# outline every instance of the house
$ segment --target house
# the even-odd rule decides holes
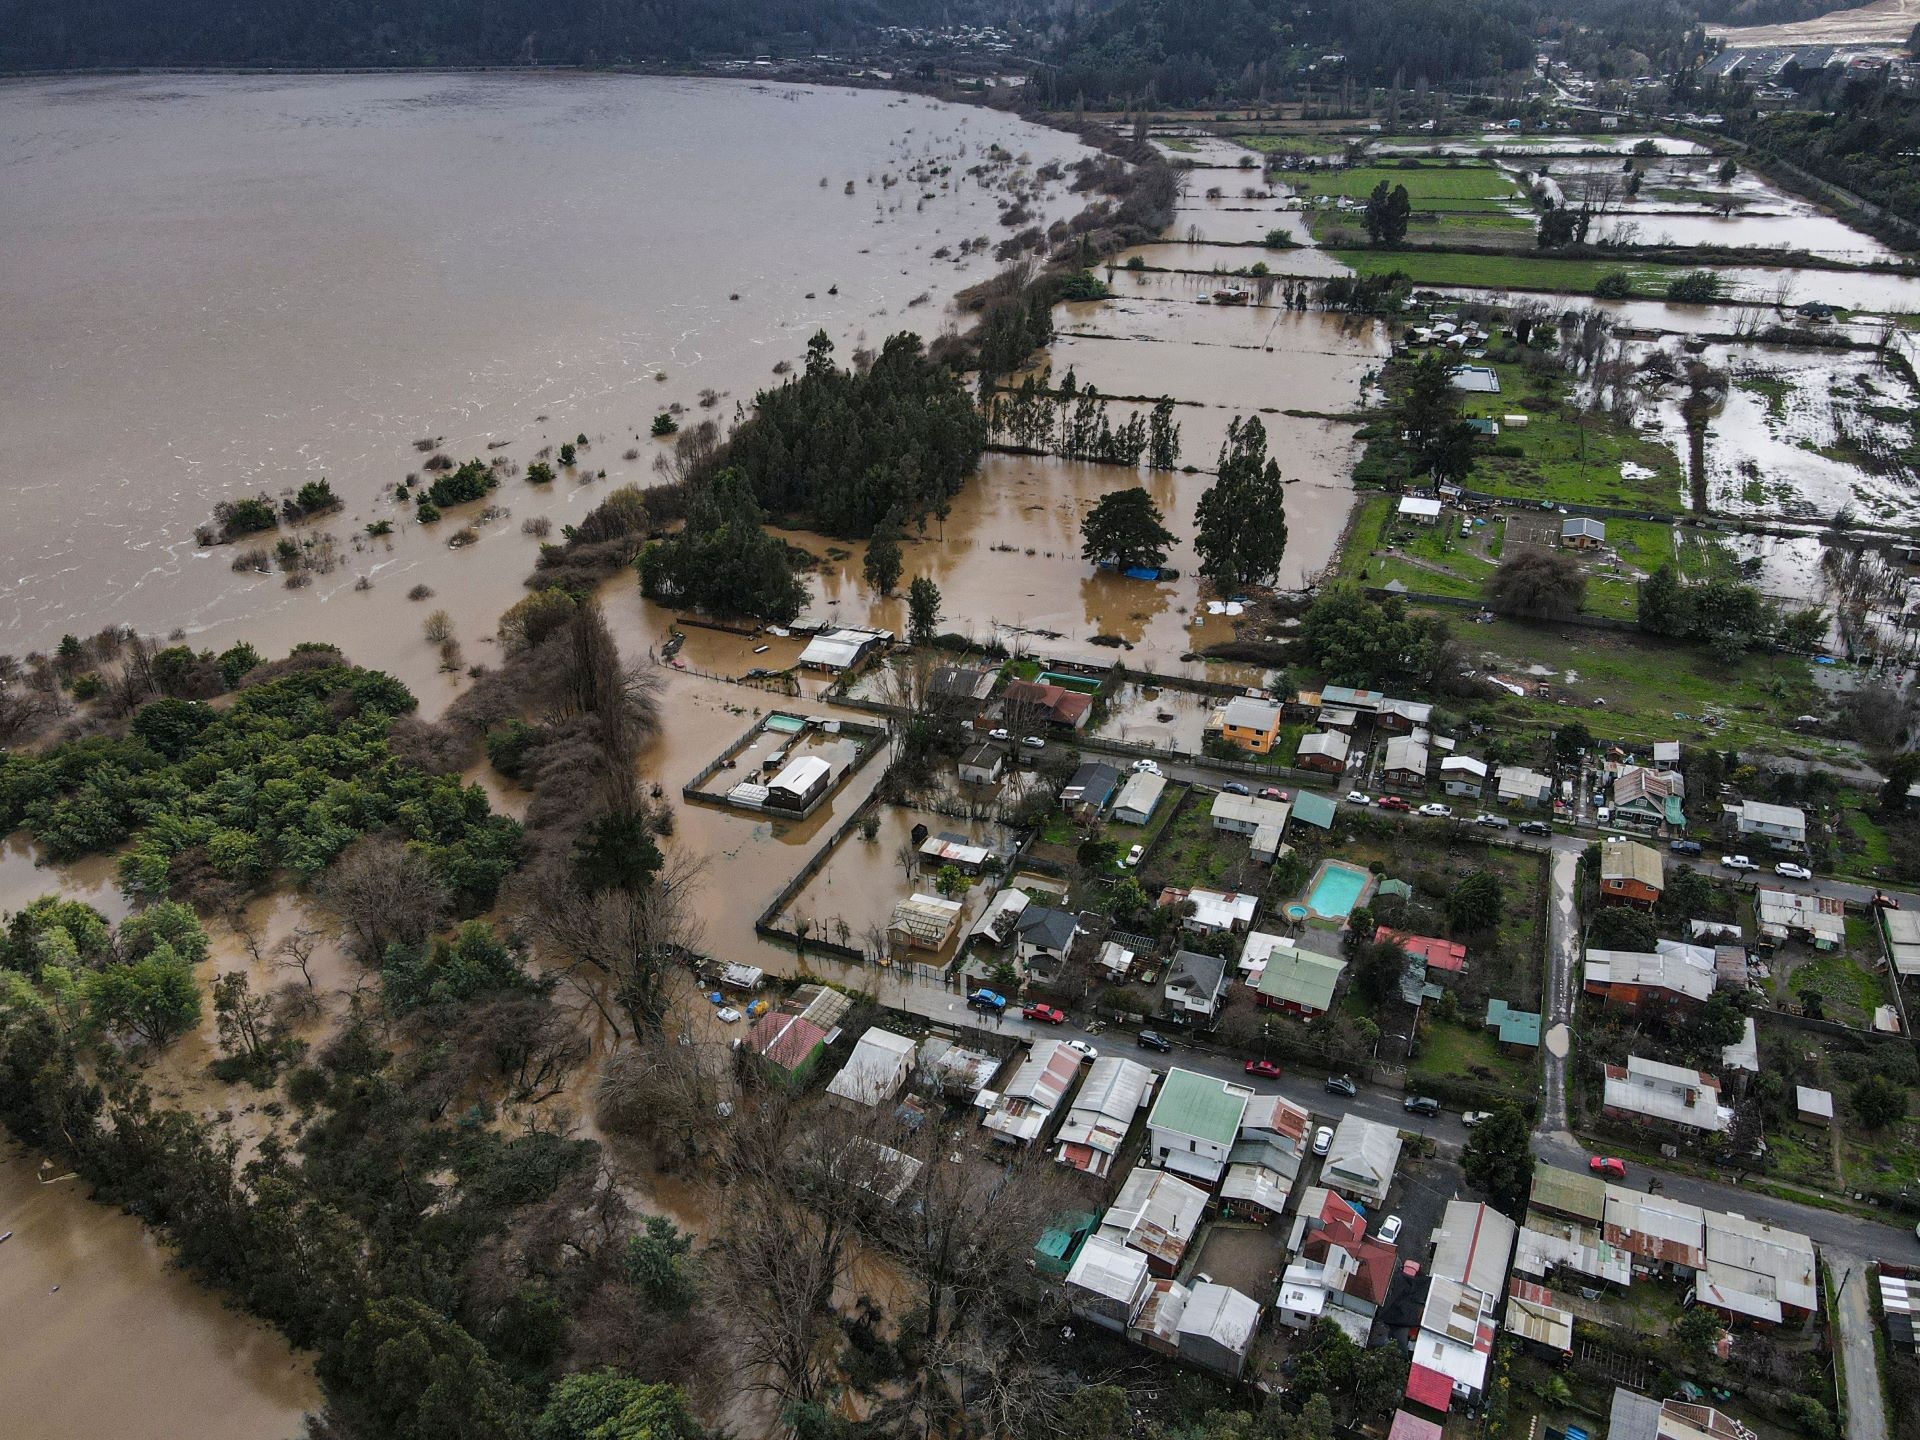
[[[875,650],[892,642],[893,633],[885,631],[848,628],[822,632],[814,636],[799,656],[798,663],[806,668],[828,671],[840,671],[853,667]]]
[[[1509,765],[1501,767],[1497,777],[1499,803],[1527,808],[1542,808],[1550,803],[1552,785],[1549,777],[1523,766]]]
[[[1142,1310],[1151,1284],[1146,1255],[1097,1233],[1087,1238],[1067,1275],[1066,1287],[1071,1307],[1078,1316],[1110,1330],[1125,1333]]]
[[[1495,1299],[1504,1292],[1519,1229],[1511,1219],[1485,1203],[1455,1199],[1448,1201],[1440,1223],[1433,1233],[1433,1253],[1429,1271],[1435,1276],[1450,1279]]]
[[[1096,818],[1105,812],[1120,783],[1119,771],[1113,766],[1100,762],[1083,762],[1059,793],[1059,803],[1063,810],[1081,819]]]
[[[1394,1413],[1387,1440],[1443,1440],[1444,1432],[1443,1427],[1432,1421],[1420,1418],[1403,1409],[1397,1409]]]
[[[1240,1127],[1219,1192],[1224,1212],[1230,1217],[1264,1224],[1283,1215],[1294,1184],[1305,1159],[1311,1127],[1309,1111],[1279,1096],[1259,1095],[1252,1100]]]
[[[1320,1185],[1303,1192],[1289,1247],[1298,1257],[1286,1273],[1276,1318],[1298,1329],[1323,1316],[1346,1330],[1361,1345],[1367,1342],[1373,1318],[1385,1301],[1398,1265],[1394,1246],[1368,1235],[1365,1217],[1345,1199]]]
[[[1013,938],[1019,920],[1031,903],[1031,897],[1024,891],[1006,886],[995,895],[970,932],[969,938],[983,937],[996,946],[1004,946]]]
[[[1007,759],[1005,748],[996,743],[983,742],[969,747],[960,758],[957,768],[959,778],[964,784],[992,785],[999,782]]]
[[[1585,952],[1583,990],[1608,1005],[1641,1014],[1691,1009],[1709,999],[1717,983],[1712,951],[1705,947],[1664,940],[1657,942],[1655,953],[1590,949]]]
[[[1310,791],[1295,791],[1290,818],[1291,822],[1309,825],[1324,831],[1332,830],[1337,813],[1333,798]]]
[[[1034,1041],[1027,1055],[1001,1090],[982,1122],[994,1141],[1028,1146],[1040,1137],[1078,1076],[1082,1056],[1062,1041],[1043,1039]]]
[[[1886,946],[1896,973],[1902,976],[1920,975],[1920,910],[1902,910],[1880,907],[1878,913]]]
[[[944,948],[962,918],[963,902],[944,898],[938,895],[917,892],[896,903],[889,924],[889,938],[894,942],[914,948],[937,952]]]
[[[1058,1217],[1049,1224],[1034,1247],[1032,1263],[1039,1273],[1062,1280],[1069,1274],[1082,1246],[1094,1234],[1098,1218],[1090,1212],[1076,1211]]]
[[[1258,907],[1258,896],[1251,894],[1169,886],[1163,889],[1156,903],[1157,907],[1191,904],[1194,911],[1183,920],[1186,928],[1202,932],[1230,931],[1243,934],[1250,925]]]
[[[1614,775],[1611,788],[1611,808],[1613,821],[1657,830],[1662,825],[1677,830],[1685,827],[1684,802],[1685,786],[1684,777],[1676,771],[1629,765],[1620,768]]]
[[[1258,932],[1249,935],[1241,953],[1241,969],[1258,974],[1253,981],[1258,1005],[1311,1019],[1330,1010],[1346,963],[1344,959],[1301,948],[1285,938]]]
[[[1770,948],[1791,939],[1799,940],[1821,950],[1835,949],[1845,944],[1845,923],[1844,902],[1839,898],[1764,888],[1756,893],[1755,904],[1759,945]]]
[[[1467,968],[1467,950],[1463,943],[1435,937],[1408,935],[1380,926],[1375,929],[1374,943],[1395,942],[1406,955],[1423,963],[1429,976],[1459,974]]]
[[[828,1033],[801,1015],[772,1011],[759,1018],[748,1033],[747,1048],[790,1081],[803,1080],[824,1053]]]
[[[1500,394],[1499,373],[1490,366],[1464,365],[1452,369],[1451,380],[1456,388],[1469,393]]]
[[[1130,975],[1138,958],[1135,952],[1110,939],[1103,942],[1096,958],[1097,967],[1115,981],[1124,980]]]
[[[1069,912],[1032,902],[1021,910],[1013,926],[1016,942],[1015,962],[1023,971],[1032,969],[1037,965],[1043,969],[1049,969],[1064,961],[1073,940],[1079,931],[1077,918]]]
[[[1664,862],[1660,853],[1648,846],[1630,840],[1608,839],[1602,845],[1600,890],[1602,902],[1629,906],[1651,912],[1664,889]]]
[[[1833,1096],[1830,1091],[1796,1084],[1795,1089],[1797,1117],[1801,1122],[1823,1128],[1831,1128],[1835,1113]]]
[[[1690,1279],[1705,1263],[1705,1211],[1700,1207],[1662,1195],[1642,1194],[1608,1182],[1603,1232],[1606,1242],[1631,1254],[1635,1270],[1677,1279]]]
[[[1149,772],[1138,772],[1130,775],[1120,790],[1114,802],[1111,817],[1117,824],[1145,825],[1149,822],[1167,786],[1167,779],[1162,775]]]
[[[1473,757],[1456,755],[1443,758],[1439,767],[1444,792],[1451,796],[1474,799],[1481,798],[1490,768],[1485,761]]]
[[[1429,762],[1429,749],[1424,741],[1411,735],[1393,737],[1386,745],[1382,764],[1381,781],[1388,788],[1410,791],[1423,791],[1427,785]]]
[[[1552,1291],[1540,1284],[1516,1276],[1509,1280],[1505,1328],[1529,1345],[1561,1357],[1571,1356],[1573,1348],[1574,1315],[1559,1304]]]
[[[1755,1018],[1750,1015],[1743,1017],[1743,1033],[1740,1040],[1722,1047],[1722,1071],[1750,1074],[1758,1074],[1760,1067]]]
[[[1218,713],[1221,740],[1256,754],[1269,754],[1278,738],[1282,720],[1282,706],[1278,701],[1249,695],[1234,696]]]
[[[1212,826],[1216,831],[1253,836],[1264,826],[1274,827],[1277,832],[1283,833],[1290,814],[1290,806],[1287,802],[1234,794],[1223,791],[1215,796],[1210,808]]]
[[[1603,1223],[1606,1213],[1607,1184],[1590,1173],[1567,1170],[1537,1160],[1534,1169],[1529,1202],[1530,1211],[1548,1213],[1596,1227]]]
[[[789,760],[766,786],[765,809],[797,817],[810,813],[825,797],[833,781],[832,767],[827,760],[818,756],[802,755]]]
[[[1105,1055],[1094,1061],[1058,1133],[1057,1161],[1086,1173],[1105,1178],[1140,1109],[1146,1104],[1155,1080],[1151,1068],[1125,1057]]]
[[[1597,549],[1604,545],[1606,536],[1605,523],[1589,517],[1571,516],[1561,522],[1560,533],[1560,544],[1564,547],[1579,550]]]
[[[1618,1385],[1613,1392],[1607,1436],[1609,1440],[1756,1440],[1756,1431],[1712,1407],[1674,1399],[1656,1400]]]
[[[915,1041],[875,1026],[868,1029],[858,1042],[844,1065],[827,1087],[828,1094],[846,1103],[871,1109],[892,1098],[901,1088],[913,1066],[916,1052]]]
[[[1342,774],[1346,767],[1351,745],[1350,737],[1338,729],[1314,732],[1302,738],[1298,745],[1294,761],[1295,768],[1333,775]]]
[[[930,705],[953,708],[957,711],[973,710],[988,699],[996,682],[998,673],[995,669],[970,667],[949,664],[937,667],[929,678],[927,697]]]
[[[977,875],[983,870],[994,853],[988,847],[971,842],[963,836],[948,831],[935,835],[929,835],[920,844],[917,851],[919,863],[922,867],[937,871],[950,865],[968,875]]]
[[[1034,721],[1059,728],[1077,731],[1084,728],[1092,710],[1093,697],[1086,693],[1051,684],[1014,679],[1002,690],[1001,715],[1017,730],[1024,730]]]
[[[1504,1053],[1522,1059],[1529,1059],[1540,1044],[1542,1017],[1539,1012],[1529,1012],[1513,1008],[1504,999],[1492,998],[1488,1003],[1485,1026],[1494,1031],[1496,1042]]]
[[[1229,981],[1228,965],[1225,958],[1182,949],[1177,952],[1169,963],[1164,984],[1164,1000],[1168,1011],[1192,1021],[1209,1021],[1214,1018],[1225,998]]]
[[[1704,1264],[1694,1279],[1698,1301],[1723,1313],[1730,1321],[1765,1326],[1802,1321],[1819,1306],[1819,1286],[1813,1242],[1807,1236],[1730,1213],[1709,1211],[1704,1213]]]
[[[1711,1074],[1630,1055],[1627,1066],[1604,1066],[1603,1110],[1610,1118],[1670,1127],[1688,1133],[1721,1133],[1731,1122],[1731,1110],[1720,1104],[1720,1081]]]
[[[1596,1284],[1603,1283],[1629,1287],[1632,1277],[1632,1256],[1628,1251],[1608,1243],[1598,1222],[1582,1223],[1543,1213],[1536,1204],[1528,1213],[1516,1239],[1514,1269],[1522,1275],[1568,1283],[1565,1277],[1571,1273]]]
[[[1398,503],[1397,512],[1400,519],[1423,525],[1436,525],[1440,520],[1443,508],[1441,500],[1411,496],[1402,496]]]
[[[1348,1199],[1372,1205],[1381,1203],[1391,1185],[1402,1143],[1397,1129],[1350,1112],[1338,1123],[1321,1172],[1322,1183]]]
[[[1130,1174],[1100,1223],[1099,1235],[1137,1250],[1147,1257],[1150,1271],[1165,1278],[1176,1275],[1188,1247],[1197,1232],[1209,1199],[1208,1192],[1166,1171],[1142,1166]]]
[[[1174,1067],[1168,1070],[1148,1119],[1148,1149],[1155,1164],[1210,1186],[1220,1182],[1253,1094],[1248,1087]]]
[[[1807,832],[1804,812],[1795,807],[1746,800],[1734,811],[1735,827],[1740,836],[1764,841],[1775,850],[1800,851],[1805,849]]]
[[[1429,726],[1433,707],[1430,703],[1393,699],[1383,700],[1376,712],[1376,728],[1384,735],[1404,735],[1426,730]]]
[[[1389,698],[1382,692],[1343,686],[1325,686],[1319,693],[1301,692],[1300,700],[1310,700],[1313,708],[1334,707],[1351,710],[1372,717]]]
[[[1444,1412],[1455,1400],[1470,1403],[1484,1390],[1497,1326],[1492,1315],[1500,1296],[1489,1296],[1449,1278],[1433,1276],[1414,1336],[1405,1395],[1417,1403]]]
[[[1001,1063],[999,1058],[984,1051],[969,1048],[938,1037],[931,1037],[921,1042],[917,1076],[918,1083],[930,1091],[970,1103],[989,1086]]]
[[[1177,1349],[1181,1359],[1230,1379],[1239,1379],[1259,1327],[1260,1307],[1257,1302],[1234,1288],[1203,1280],[1193,1285],[1177,1325]]]

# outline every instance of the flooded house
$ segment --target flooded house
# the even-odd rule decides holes
[[[798,662],[804,668],[836,673],[856,666],[869,655],[891,643],[894,637],[891,632],[856,628],[844,628],[818,633],[801,652]]]
[[[891,913],[888,930],[890,940],[902,946],[933,952],[943,950],[962,919],[963,903],[937,895],[916,892],[898,902]]]
[[[832,765],[820,756],[802,755],[789,760],[766,785],[762,809],[796,818],[807,816],[824,800],[833,783]]]
[[[1056,728],[1074,731],[1084,730],[1091,713],[1094,698],[1090,694],[1051,683],[1017,680],[1008,683],[1002,693],[1001,702],[1002,716],[1022,730],[1031,719]]]
[[[1217,713],[1218,733],[1223,741],[1254,754],[1268,754],[1277,741],[1281,729],[1283,708],[1280,702],[1256,695],[1233,696]]]
[[[827,1094],[846,1104],[871,1109],[893,1098],[904,1084],[914,1065],[916,1045],[913,1040],[875,1026],[865,1031],[841,1069],[827,1086]]]
[[[982,742],[973,745],[963,752],[957,764],[957,775],[963,783],[986,786],[997,784],[1001,778],[1007,761],[1007,753],[1004,746],[994,742]]]

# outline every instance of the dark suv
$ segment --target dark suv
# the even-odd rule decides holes
[[[1703,847],[1700,842],[1681,838],[1677,838],[1670,841],[1669,848],[1672,853],[1688,856],[1700,856],[1703,852]]]
[[[1151,1030],[1143,1030],[1138,1033],[1137,1040],[1140,1047],[1157,1051],[1161,1053],[1171,1053],[1173,1046],[1171,1041],[1161,1033]]]
[[[1349,1098],[1357,1097],[1357,1085],[1347,1076],[1342,1076],[1328,1076],[1325,1081],[1325,1090],[1330,1094],[1340,1095]]]
[[[1519,833],[1536,836],[1551,836],[1553,832],[1551,825],[1544,821],[1534,820],[1521,822],[1517,828]]]
[[[1407,1096],[1402,1104],[1405,1111],[1427,1117],[1438,1116],[1441,1112],[1441,1106],[1437,1099],[1425,1096]]]

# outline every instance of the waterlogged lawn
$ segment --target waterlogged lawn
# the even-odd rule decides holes
[[[1684,272],[1681,267],[1556,258],[1527,255],[1482,255],[1343,249],[1328,252],[1358,273],[1367,275],[1403,272],[1416,284],[1523,290],[1590,295],[1602,275],[1625,270],[1638,297],[1660,298],[1668,282]]]
[[[1383,181],[1391,187],[1405,186],[1414,211],[1497,211],[1520,195],[1519,187],[1503,172],[1490,165],[1469,163],[1457,165],[1436,164],[1359,166],[1338,171],[1300,175],[1289,180],[1304,195],[1322,195],[1363,200]]]
[[[1351,141],[1349,137],[1320,134],[1278,134],[1274,135],[1235,135],[1224,137],[1245,148],[1259,153],[1288,152],[1309,155],[1343,155]]]

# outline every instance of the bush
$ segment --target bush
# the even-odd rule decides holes
[[[1057,298],[1063,301],[1081,302],[1086,301],[1097,301],[1109,298],[1111,292],[1104,282],[1089,270],[1081,270],[1063,277],[1058,283]]]
[[[429,499],[422,497],[418,503],[416,514],[417,521],[422,524],[432,524],[438,522],[442,517],[442,513],[439,507]]]
[[[1602,275],[1595,283],[1594,294],[1597,298],[1608,299],[1627,299],[1633,294],[1633,283],[1630,273],[1623,270],[1615,270]]]
[[[654,437],[665,437],[677,433],[680,427],[674,417],[668,412],[663,410],[656,415],[651,423],[650,432]]]
[[[1714,272],[1707,270],[1694,270],[1677,277],[1667,284],[1664,297],[1671,302],[1699,304],[1711,303],[1719,298],[1721,291],[1720,278]]]
[[[279,523],[278,515],[270,499],[262,495],[253,498],[221,502],[214,507],[213,516],[219,541],[225,543],[246,535],[276,529]]]

